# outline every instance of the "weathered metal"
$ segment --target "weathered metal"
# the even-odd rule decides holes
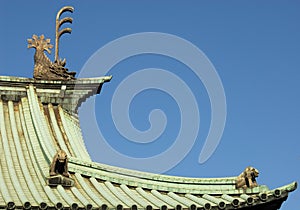
[[[70,28],[65,28],[60,31],[59,30],[62,25],[62,24],[67,23],[72,23],[73,21],[73,19],[69,17],[66,17],[60,20],[60,17],[63,13],[68,11],[69,12],[73,13],[74,9],[74,8],[70,6],[66,6],[62,8],[58,11],[56,18],[56,31],[55,48],[55,62],[60,63],[58,62],[62,62],[59,59],[59,39],[63,34],[67,33],[71,33],[72,31],[72,29]]]
[[[45,50],[50,54],[53,47],[50,43],[50,39],[45,39],[44,35],[39,36],[33,35],[32,39],[28,39],[28,48],[35,48],[36,50],[34,57],[34,71],[33,78],[41,80],[74,80],[76,72],[69,72],[66,67],[65,69],[66,59],[61,60],[59,57],[59,39],[63,34],[67,33],[71,33],[72,29],[70,28],[65,28],[60,31],[60,27],[65,23],[72,23],[73,19],[69,17],[66,17],[60,20],[60,16],[65,12],[74,12],[74,7],[66,6],[59,10],[56,17],[56,26],[55,49],[55,57],[54,62],[50,61],[50,60],[44,52]]]
[[[66,152],[63,150],[58,150],[54,157],[53,158],[52,163],[51,163],[49,172],[50,176],[54,176],[60,174],[66,177],[69,177],[68,168],[68,158]]]
[[[28,48],[35,48],[36,50],[34,57],[34,72],[33,76],[35,79],[44,80],[74,80],[76,72],[69,72],[67,68],[64,67],[65,63],[65,59],[64,61],[55,62],[51,62],[44,52],[45,51],[47,51],[50,55],[51,51],[50,49],[53,47],[50,43],[50,39],[45,39],[44,35],[42,35],[38,37],[37,35],[33,35],[32,39],[28,39]]]
[[[257,187],[258,185],[256,181],[256,177],[258,177],[259,173],[259,171],[258,170],[254,168],[249,166],[237,177],[236,182],[236,187],[237,189],[241,188],[245,189],[250,188]]]
[[[57,13],[56,57],[52,63],[43,51],[50,53],[51,48],[50,39],[46,39],[43,35],[39,37],[35,35],[28,42],[28,47],[36,49],[35,58],[34,79],[0,76],[0,209],[100,209],[104,210],[111,209],[131,209],[160,210],[174,209],[178,210],[219,209],[229,210],[236,209],[258,210],[265,209],[271,210],[279,209],[283,201],[287,199],[289,193],[297,188],[297,182],[271,190],[266,186],[257,184],[255,179],[258,175],[258,171],[252,167],[248,167],[239,177],[209,178],[192,178],[171,176],[135,171],[93,162],[88,154],[82,136],[77,112],[78,108],[87,98],[100,92],[103,83],[110,81],[111,77],[105,77],[81,79],[74,80],[74,75],[65,68],[65,60],[60,60],[58,56],[58,39],[62,34],[72,32],[67,28],[59,31],[59,27],[66,22],[72,23],[72,18],[64,18],[59,21],[60,15],[67,10],[73,12],[73,8],[65,7]],[[47,170],[52,159],[49,171]]]

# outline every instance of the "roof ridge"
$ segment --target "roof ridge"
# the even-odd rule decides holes
[[[93,170],[96,174],[98,170],[115,173],[117,174],[126,176],[139,178],[144,179],[154,179],[159,181],[163,181],[170,182],[171,179],[173,183],[174,182],[179,182],[174,180],[183,180],[187,182],[199,183],[216,181],[229,183],[231,184],[235,183],[235,180],[237,176],[227,177],[186,177],[173,175],[159,174],[155,173],[147,172],[131,169],[124,168],[116,166],[113,166],[97,162],[89,161],[85,161],[75,157],[70,157],[69,162],[71,164],[74,166],[88,167]]]

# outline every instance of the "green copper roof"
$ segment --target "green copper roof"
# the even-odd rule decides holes
[[[297,183],[292,183],[288,185],[271,190],[263,185],[246,189],[236,189],[236,177],[214,178],[190,178],[161,175],[124,169],[103,164],[92,162],[84,144],[76,112],[81,103],[91,95],[99,93],[103,83],[109,81],[111,77],[102,77],[90,79],[81,79],[69,81],[47,81],[13,77],[0,77],[0,163],[0,209],[5,208],[9,209],[22,208],[28,209],[38,207],[42,209],[54,207],[58,209],[66,208],[107,209],[177,209],[260,209],[268,207],[276,210],[287,197],[288,193],[296,189]],[[55,153],[60,149],[65,150],[69,158],[69,173],[74,182],[74,187],[64,187],[60,185],[53,187],[48,186],[47,181],[49,174],[49,166]]]

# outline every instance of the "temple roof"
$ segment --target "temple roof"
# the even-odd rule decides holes
[[[67,208],[75,209],[79,208],[124,209],[199,209],[278,209],[283,201],[287,199],[289,193],[297,188],[296,182],[274,189],[270,189],[262,184],[252,188],[236,188],[237,176],[221,178],[191,178],[171,176],[135,171],[93,162],[86,149],[82,135],[77,114],[78,107],[89,97],[100,92],[102,85],[106,82],[110,81],[111,77],[103,77],[62,81],[37,80],[33,79],[1,76],[0,81],[0,175],[0,208],[23,208],[28,209],[37,207],[44,209],[54,207],[58,209]],[[49,185],[49,167],[54,156],[58,150],[64,150],[68,157],[68,170],[70,177],[74,182],[72,186],[54,185]]]

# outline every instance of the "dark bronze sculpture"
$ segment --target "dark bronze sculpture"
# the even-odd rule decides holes
[[[251,188],[258,186],[257,182],[256,181],[256,177],[258,177],[259,173],[259,171],[258,170],[254,168],[249,166],[237,177],[236,183],[236,187],[237,189],[242,188],[244,189]]]
[[[61,60],[58,55],[59,51],[58,46],[59,48],[59,39],[63,34],[67,33],[71,33],[71,28],[65,28],[59,31],[60,26],[66,22],[71,23],[73,19],[69,17],[66,17],[61,20],[59,20],[62,13],[66,11],[73,12],[73,7],[63,7],[57,14],[56,19],[56,32],[55,55],[55,61],[52,63],[43,51],[47,51],[50,55],[52,47],[54,46],[50,44],[50,39],[45,39],[44,34],[39,37],[37,35],[33,35],[32,39],[28,39],[28,48],[35,48],[36,50],[34,57],[34,73],[33,78],[41,80],[74,80],[76,72],[69,72],[67,68],[65,68],[66,61],[65,59]]]
[[[54,176],[60,174],[66,177],[69,177],[68,170],[68,160],[66,152],[63,150],[59,150],[55,155],[53,158],[52,162],[50,166],[50,172],[49,170],[50,176]]]
[[[68,171],[68,158],[66,152],[63,150],[58,150],[53,159],[50,166],[49,173],[49,175],[51,176],[47,177],[47,184],[50,186],[54,187],[58,185],[62,185],[64,187],[69,187],[74,186],[74,181],[71,177],[70,179],[70,175]]]
[[[63,61],[59,60],[59,39],[63,34],[67,33],[71,33],[72,31],[72,29],[70,28],[65,28],[60,31],[59,30],[62,25],[62,24],[67,23],[72,23],[73,21],[73,19],[69,17],[66,17],[60,20],[60,18],[61,14],[67,11],[73,13],[74,9],[74,8],[70,6],[66,6],[59,10],[56,17],[56,31],[55,48],[55,61],[56,63],[60,63],[65,64],[65,58]]]

